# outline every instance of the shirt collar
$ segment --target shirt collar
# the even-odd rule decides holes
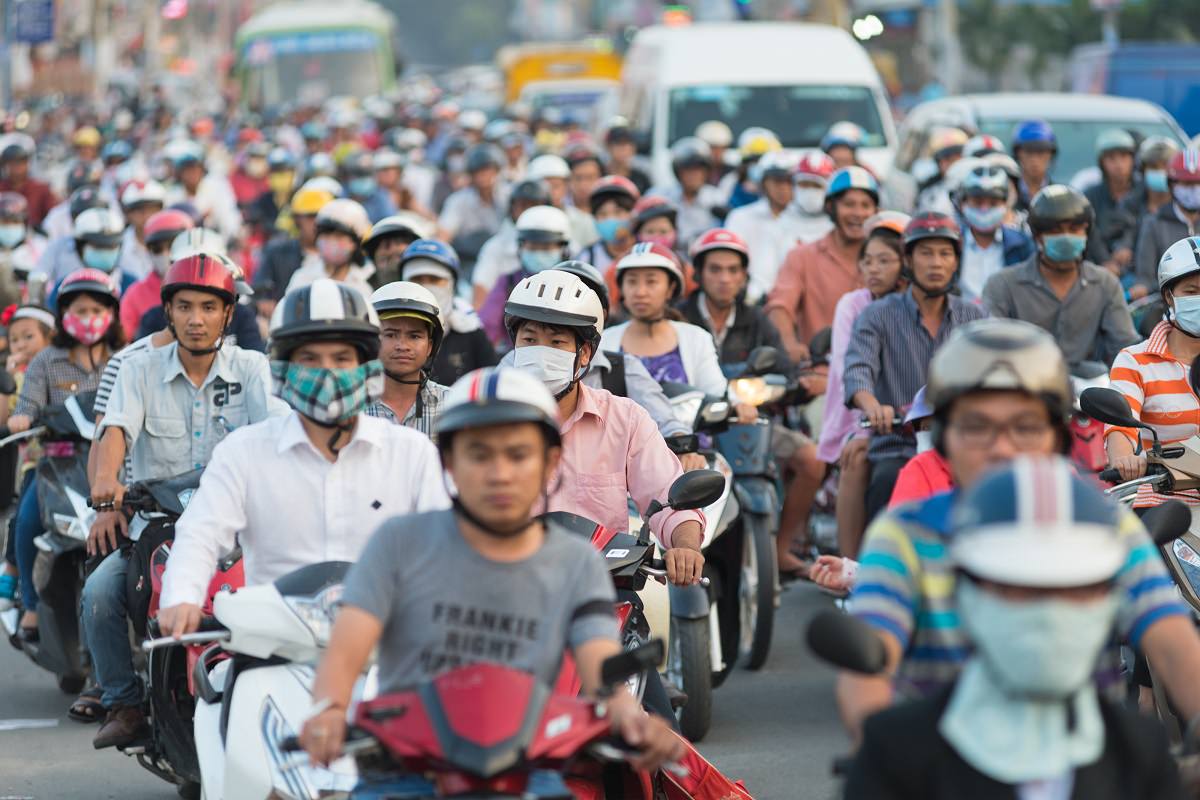
[[[711,332],[716,333],[712,317],[706,303],[703,291],[697,291],[697,303],[699,314],[708,326]],[[730,312],[725,325],[725,330],[732,329],[735,325],[737,314],[737,305],[736,301],[731,307]]]
[[[276,452],[280,455],[298,446],[307,446],[317,453],[317,448],[313,445],[301,421],[299,413],[294,410],[285,417],[277,442]],[[392,423],[372,418],[364,413],[357,416],[357,423],[350,442],[343,446],[339,452],[344,452],[357,442],[362,441],[379,448],[383,446],[384,433]]]
[[[1170,359],[1171,355],[1168,348],[1167,337],[1173,327],[1169,321],[1163,320],[1156,325],[1147,340],[1146,347],[1146,352]]]
[[[608,407],[607,397],[601,396],[606,393],[598,392],[578,383],[579,396],[574,414],[562,423],[561,428],[563,435],[585,415],[590,415],[603,423]]]
[[[223,346],[218,352],[207,376],[201,386],[202,389],[218,377],[228,383],[235,383],[240,382],[239,377],[232,370],[232,356]],[[162,381],[165,385],[181,375],[190,383],[183,366],[178,352],[179,346],[177,341],[171,343],[165,348],[163,357],[166,361]]]

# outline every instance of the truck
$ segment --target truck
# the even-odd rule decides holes
[[[1200,133],[1200,45],[1168,42],[1135,42],[1115,45],[1096,43],[1079,46],[1073,51],[1069,66],[1071,91],[1095,94],[1108,94],[1151,101],[1166,109],[1190,136]]]
[[[362,98],[383,93],[394,86],[401,65],[393,45],[395,22],[393,16],[371,0],[340,0],[335,4],[322,0],[293,0],[270,5],[244,22],[235,34],[235,75],[240,86],[242,106],[255,111],[289,102],[318,104],[335,95]]]
[[[595,39],[578,42],[541,42],[506,46],[497,53],[497,65],[504,74],[506,103],[519,102],[528,106],[533,113],[552,108],[574,118],[586,129],[597,130],[615,108],[623,60],[607,40]]]

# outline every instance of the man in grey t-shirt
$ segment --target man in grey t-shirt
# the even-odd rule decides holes
[[[301,743],[316,763],[326,763],[340,755],[353,684],[378,644],[381,690],[392,691],[473,662],[496,662],[529,672],[548,685],[554,681],[564,649],[571,650],[585,694],[612,689],[605,705],[614,730],[642,751],[634,766],[651,770],[682,755],[684,744],[661,718],[645,714],[624,685],[601,686],[601,663],[621,651],[613,612],[614,592],[599,554],[584,540],[533,517],[533,511],[556,472],[562,454],[557,403],[540,379],[513,368],[487,368],[465,375],[448,391],[436,431],[442,462],[460,491],[453,510],[412,515],[388,521],[376,532],[346,579],[342,605],[314,683],[315,710],[301,732]]]
[[[386,693],[406,688],[450,669],[481,661],[498,663],[535,674],[546,684],[554,682],[565,646],[574,648],[592,640],[618,641],[613,607],[615,594],[601,558],[587,539],[548,525],[540,548],[527,557],[513,562],[494,561],[476,552],[462,535],[454,512],[447,510],[394,518],[376,532],[346,579],[342,605],[358,608],[385,622],[379,645],[380,690]]]

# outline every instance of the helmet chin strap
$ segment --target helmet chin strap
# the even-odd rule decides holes
[[[333,431],[332,435],[327,442],[328,447],[335,458],[339,455],[340,449],[337,445],[337,443],[343,434],[350,434],[353,429],[356,417],[352,417],[349,421],[340,423],[331,423],[322,421],[308,415],[298,412],[308,420],[319,427]]]
[[[504,528],[497,527],[484,522],[464,505],[458,495],[454,494],[452,498],[452,507],[454,511],[465,519],[472,525],[490,535],[500,538],[510,538],[522,532],[538,518],[536,517],[528,517],[521,522]],[[543,482],[543,513],[549,513],[549,491]]]
[[[424,366],[419,373],[419,377],[416,381],[403,378],[397,373],[384,369],[384,374],[387,379],[399,384],[406,385],[417,385],[418,389],[416,395],[414,413],[415,417],[419,419],[423,418],[424,406],[422,396],[424,389],[429,377]]]
[[[575,367],[574,376],[564,389],[554,395],[555,402],[558,402],[571,393],[588,372],[591,366],[590,360],[588,365],[582,368]],[[582,349],[582,343],[576,351],[575,364],[579,362]]]

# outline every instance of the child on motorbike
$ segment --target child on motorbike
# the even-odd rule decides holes
[[[0,425],[5,425],[16,404],[28,365],[37,354],[49,346],[54,327],[54,316],[47,310],[38,306],[9,306],[0,317],[0,322],[7,326],[10,354],[5,365],[16,384],[17,390],[14,394],[0,397]],[[11,608],[15,597],[18,577],[15,550],[15,517],[10,522],[3,565],[0,569],[0,610]],[[41,450],[35,443],[23,447],[20,454],[19,484],[23,489],[32,478],[32,468],[40,456]]]

